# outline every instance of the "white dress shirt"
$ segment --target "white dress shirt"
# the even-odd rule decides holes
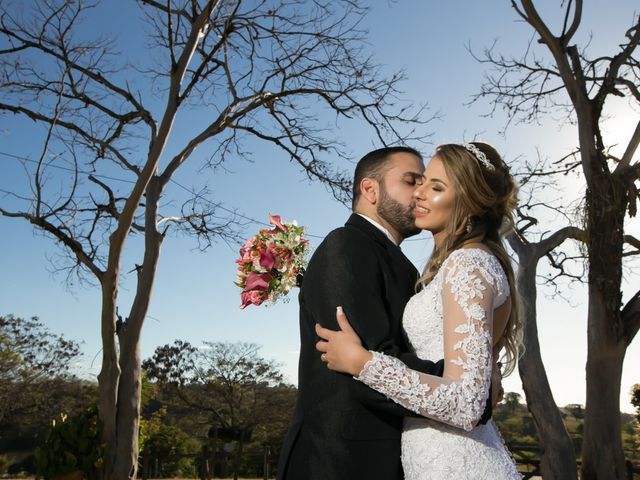
[[[377,222],[365,215],[360,213],[357,214],[359,215],[368,221],[378,229],[385,234],[394,245],[398,246],[398,244],[388,230]]]

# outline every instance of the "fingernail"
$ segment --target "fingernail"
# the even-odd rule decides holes
[[[337,313],[339,314],[343,314],[343,310],[341,306],[338,306],[337,309]]]

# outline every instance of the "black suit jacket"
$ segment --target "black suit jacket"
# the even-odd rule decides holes
[[[298,399],[292,422],[281,451],[278,473],[279,480],[399,480],[403,478],[400,457],[400,441],[403,417],[414,414],[345,374],[330,371],[321,360],[315,345],[318,340],[314,330],[315,323],[337,330],[335,317],[336,307],[342,305],[351,324],[362,340],[365,348],[384,352],[398,357],[411,368],[436,375],[442,375],[443,360],[436,363],[419,359],[410,353],[401,328],[402,315],[407,302],[414,292],[418,273],[414,266],[382,232],[365,219],[354,213],[345,226],[330,233],[316,250],[308,265],[299,296],[301,345],[299,363]]]

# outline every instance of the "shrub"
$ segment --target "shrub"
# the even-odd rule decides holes
[[[104,456],[104,446],[101,442],[101,434],[100,423],[96,406],[92,406],[80,415],[70,418],[61,413],[58,421],[54,420],[46,436],[43,444],[36,449],[36,469],[38,474],[46,479],[69,473],[75,470],[80,470],[86,478],[91,479],[97,478],[99,471],[102,467]]]

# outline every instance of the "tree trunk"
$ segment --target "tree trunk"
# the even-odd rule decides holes
[[[141,392],[141,368],[140,339],[142,328],[150,303],[163,236],[156,229],[157,209],[162,187],[158,178],[154,177],[149,183],[146,190],[145,229],[145,244],[143,265],[138,269],[137,290],[128,318],[121,326],[118,332],[120,350],[115,362],[119,376],[115,382],[107,383],[103,386],[107,401],[112,403],[106,405],[108,414],[104,416],[112,422],[107,439],[110,451],[105,471],[105,480],[136,479],[138,463],[138,446]]]
[[[118,389],[120,374],[120,368],[117,347],[115,340],[116,332],[116,322],[117,278],[117,274],[107,272],[102,281],[102,297],[101,328],[103,351],[101,371],[98,376],[99,414],[103,430],[102,439],[107,448],[103,474],[110,479],[111,466],[116,462],[116,447],[117,430],[116,426]]]
[[[157,135],[152,140],[146,162],[118,220],[118,226],[109,238],[109,248],[108,265],[102,280],[103,301],[101,322],[102,326],[103,360],[102,368],[98,377],[100,397],[99,406],[100,418],[104,425],[103,439],[108,449],[103,473],[105,480],[122,480],[135,477],[137,466],[141,367],[140,363],[139,342],[142,325],[148,309],[162,237],[157,230],[157,210],[163,184],[157,176],[158,163],[170,134],[179,104],[179,90],[181,81],[197,44],[197,40],[209,16],[204,11],[197,20],[188,42],[180,58],[178,68],[172,72],[170,89],[167,98],[167,104]],[[126,326],[128,332],[116,332],[116,312],[119,270],[122,253],[143,194],[146,194],[145,211],[145,249],[143,266],[139,271],[137,293]],[[117,351],[115,337],[119,333],[129,338],[120,341],[121,352]],[[164,184],[170,180],[170,174],[164,180]],[[210,3],[208,12],[213,8]]]
[[[624,217],[627,205],[624,185],[605,170],[606,161],[595,157],[591,159],[593,176],[588,178],[587,201],[587,211],[589,270],[588,348],[587,367],[587,392],[582,455],[582,480],[618,480],[626,478],[625,463],[621,434],[621,419],[619,407],[622,369],[627,346],[621,314],[622,296],[621,290]]]
[[[124,342],[121,342],[122,348],[120,358],[121,372],[118,393],[117,438],[115,461],[110,480],[134,479],[137,471],[138,457],[138,446],[141,388],[141,360],[138,342],[130,342],[128,334]]]
[[[594,328],[589,328],[589,346],[586,371],[587,379],[586,413],[584,423],[581,479],[586,480],[619,480],[627,478],[625,471],[625,460],[621,442],[621,424],[619,407],[620,389],[623,362],[626,350],[624,343],[606,336],[593,339],[597,334]],[[597,312],[592,312],[590,302],[589,324],[602,321]]]
[[[233,478],[234,480],[238,480],[239,476],[240,462],[242,457],[243,451],[243,440],[244,432],[242,429],[241,432],[239,442],[234,461],[234,474]]]
[[[576,458],[572,442],[553,397],[541,356],[537,328],[537,289],[535,281],[536,269],[538,258],[533,255],[530,247],[528,253],[524,251],[528,246],[523,246],[523,251],[518,252],[520,264],[517,274],[517,285],[521,300],[525,352],[519,361],[519,371],[525,393],[528,408],[534,419],[542,450],[540,464],[542,476],[545,480],[577,480]]]

